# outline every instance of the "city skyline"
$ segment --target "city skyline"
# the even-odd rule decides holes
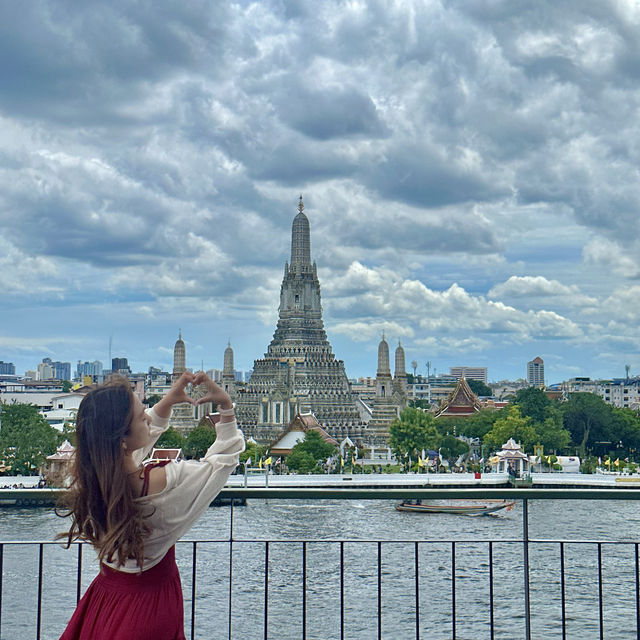
[[[289,254],[289,231],[301,192],[311,227],[311,257],[317,262],[326,332],[350,379],[373,374],[382,331],[392,347],[402,339],[409,373],[413,359],[444,373],[452,366],[487,367],[489,380],[525,378],[527,362],[542,357],[547,384],[578,376],[609,378],[639,373],[640,267],[637,109],[640,97],[635,78],[640,61],[640,8],[626,1],[542,3],[529,7],[507,2],[324,2],[246,2],[217,6],[164,3],[153,13],[125,3],[75,5],[41,0],[25,7],[7,4],[0,8],[3,85],[0,89],[0,205],[3,320],[0,330],[0,357],[23,373],[47,357],[55,361],[107,361],[112,336],[112,355],[127,357],[133,370],[170,366],[174,341],[182,328],[189,366],[221,369],[224,350],[230,339],[238,370],[250,370],[273,338],[282,271]]]

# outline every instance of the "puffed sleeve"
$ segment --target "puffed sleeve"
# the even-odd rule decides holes
[[[224,486],[229,476],[238,464],[240,455],[245,449],[244,438],[235,421],[220,423],[216,425],[217,438],[200,461],[183,461],[165,466],[167,484],[164,490],[154,497],[153,504],[162,514],[162,521],[163,536],[167,542],[176,541],[185,534],[210,504]]]
[[[132,456],[137,465],[141,464],[144,459],[150,454],[155,444],[161,435],[168,429],[169,423],[169,418],[161,418],[154,412],[153,408],[145,409],[145,413],[150,416],[151,420],[150,435],[149,441],[146,446],[133,452]]]

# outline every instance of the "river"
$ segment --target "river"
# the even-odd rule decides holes
[[[427,541],[419,546],[420,622],[421,638],[451,638],[451,541],[456,541],[456,638],[474,640],[490,637],[488,541],[493,539],[494,605],[495,638],[524,639],[523,606],[522,543],[504,542],[522,537],[522,506],[492,517],[399,513],[390,501],[312,501],[255,500],[234,509],[232,638],[245,639],[263,638],[265,543],[241,540],[320,540],[307,544],[307,639],[327,640],[340,637],[340,545],[332,540],[347,540],[344,546],[344,612],[345,638],[368,640],[377,637],[377,543],[363,540]],[[634,501],[535,501],[528,504],[531,539],[625,541],[639,541],[640,506]],[[38,579],[38,546],[4,545],[1,640],[35,638]],[[272,542],[269,547],[269,638],[297,640],[302,637],[302,545],[298,542]],[[414,543],[385,542],[382,546],[382,637],[391,640],[415,638]],[[565,545],[567,638],[599,638],[597,544],[571,544]],[[228,638],[229,543],[198,544],[196,616],[197,639]],[[635,638],[635,545],[605,545],[601,545],[605,639]],[[532,637],[538,639],[562,638],[559,544],[535,543],[530,546]],[[76,551],[45,546],[43,592],[42,639],[58,638],[75,605]],[[49,509],[5,509],[0,510],[0,540],[50,540],[66,523]],[[190,532],[189,540],[223,540],[229,537],[230,508],[210,508]],[[190,626],[191,544],[178,544],[177,557],[183,581],[187,638]],[[92,552],[85,550],[81,589],[86,589],[96,571]]]

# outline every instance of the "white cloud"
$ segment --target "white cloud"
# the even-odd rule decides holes
[[[490,298],[539,298],[548,299],[561,298],[560,304],[565,307],[584,306],[593,306],[597,304],[597,300],[581,293],[578,285],[565,285],[556,280],[549,280],[542,276],[512,276],[506,281],[493,286],[486,295]]]
[[[610,269],[614,275],[630,278],[636,278],[640,273],[640,266],[636,258],[628,255],[624,248],[615,242],[602,238],[594,238],[584,247],[583,256],[586,263],[602,268]]]

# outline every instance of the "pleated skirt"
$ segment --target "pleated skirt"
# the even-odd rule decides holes
[[[117,571],[104,565],[83,596],[60,640],[185,640],[183,617],[183,600],[179,573],[175,560],[175,548],[172,547],[158,565],[142,573],[134,574]]]

